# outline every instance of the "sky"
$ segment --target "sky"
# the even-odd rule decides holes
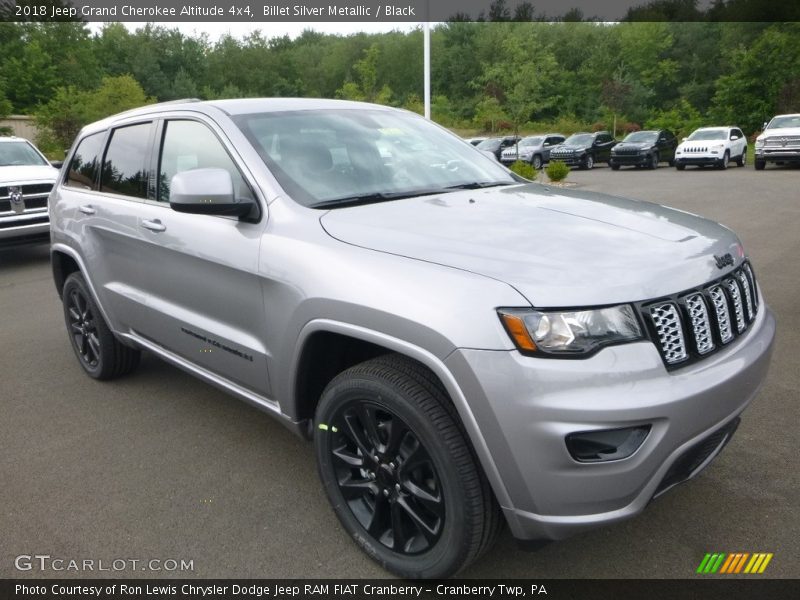
[[[305,29],[312,29],[321,33],[347,35],[360,32],[375,33],[389,32],[394,30],[405,31],[410,31],[421,25],[417,23],[399,22],[392,23],[360,22],[290,22],[282,23],[268,22],[248,23],[226,22],[181,22],[177,23],[154,23],[170,29],[177,28],[184,34],[194,36],[203,33],[207,33],[211,42],[215,42],[222,36],[229,33],[237,38],[242,38],[259,29],[266,38],[279,37],[287,34],[292,38],[298,37]],[[146,23],[136,22],[123,22],[127,28],[133,30],[143,27]],[[88,27],[94,32],[101,30],[104,23],[92,22]]]

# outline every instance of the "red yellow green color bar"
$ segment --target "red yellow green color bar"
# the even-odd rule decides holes
[[[760,574],[764,572],[767,566],[773,557],[773,553],[706,553],[696,571],[698,574],[712,574],[716,573],[725,574]]]

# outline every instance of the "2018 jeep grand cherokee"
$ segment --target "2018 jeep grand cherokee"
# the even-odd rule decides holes
[[[505,519],[517,539],[555,539],[638,514],[656,496],[703,469],[725,445],[766,375],[776,325],[737,236],[714,222],[657,205],[586,192],[553,189],[518,178],[478,150],[421,117],[391,108],[340,101],[274,99],[155,105],[112,117],[84,128],[68,157],[69,165],[52,194],[52,264],[69,336],[81,366],[91,376],[102,380],[133,371],[144,349],[272,414],[294,432],[314,439],[321,484],[344,528],[370,556],[398,575],[439,578],[458,571],[488,548]]]

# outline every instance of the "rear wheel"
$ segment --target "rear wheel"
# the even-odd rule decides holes
[[[327,495],[337,516],[348,533],[369,556],[394,573],[407,578],[440,578],[452,575],[481,555],[495,539],[501,524],[499,509],[463,431],[453,407],[437,379],[424,367],[402,356],[388,355],[356,365],[337,376],[325,389],[316,412],[315,446],[319,473]]]
[[[117,340],[104,320],[88,289],[86,282],[80,273],[74,272],[67,277],[62,290],[62,298],[65,320],[70,341],[80,364],[89,376],[102,380],[111,379],[132,372],[139,364],[140,352],[124,345]]]

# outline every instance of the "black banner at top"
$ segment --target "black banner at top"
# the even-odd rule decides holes
[[[425,22],[464,21],[589,21],[605,22],[628,21],[800,21],[800,3],[785,0],[603,0],[0,0],[0,21],[43,21],[217,22]]]

